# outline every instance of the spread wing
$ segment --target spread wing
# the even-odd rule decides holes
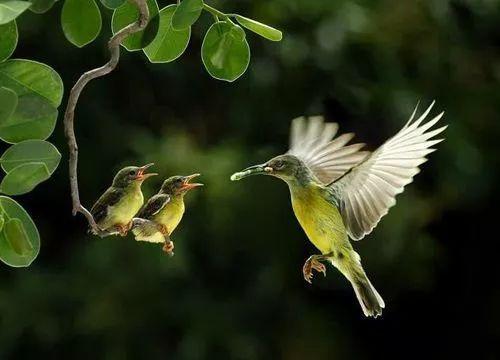
[[[309,117],[310,118],[301,117],[297,118],[292,121],[290,138],[290,148],[288,153],[297,157],[302,160],[322,183],[329,184],[344,175],[347,171],[367,157],[369,151],[359,151],[365,144],[359,143],[348,145],[346,144],[354,137],[354,133],[348,133],[335,137],[338,130],[338,123],[325,123],[323,117],[319,116]]]
[[[91,213],[93,216],[96,223],[98,224],[104,220],[108,214],[108,210],[110,206],[115,206],[123,195],[124,189],[115,187],[109,187],[103,194],[96,202],[91,209]]]
[[[415,175],[420,171],[419,166],[428,160],[424,157],[437,149],[430,148],[444,139],[430,140],[445,130],[446,126],[429,131],[440,119],[444,115],[444,111],[428,122],[424,122],[434,103],[434,101],[429,107],[416,121],[412,122],[416,112],[416,108],[406,125],[393,137],[388,140],[364,161],[353,169],[337,182],[331,185],[340,198],[340,210],[349,234],[352,239],[359,240],[372,231],[382,217],[387,213],[389,208],[395,204],[395,196],[404,191],[404,186],[412,182]]]
[[[146,204],[136,217],[146,219],[150,219],[154,215],[158,213],[170,200],[170,196],[166,194],[157,194],[150,198]]]

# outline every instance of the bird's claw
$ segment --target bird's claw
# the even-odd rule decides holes
[[[313,270],[323,273],[324,276],[326,276],[326,268],[324,264],[322,264],[314,255],[310,257],[309,257],[304,264],[303,269],[304,280],[311,284],[312,284],[313,272]]]
[[[162,249],[167,255],[172,256],[174,255],[174,251],[173,253],[174,248],[174,244],[173,242],[169,240],[170,241],[166,241]]]
[[[169,234],[168,228],[165,225],[161,224],[157,224],[158,229],[161,233],[162,235],[166,236],[170,235]]]
[[[133,221],[128,222],[130,223],[124,224],[116,224],[114,227],[118,234],[123,237],[127,236],[128,232],[132,227],[133,223]]]

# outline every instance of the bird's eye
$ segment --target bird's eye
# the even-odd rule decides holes
[[[129,173],[129,175],[133,176],[137,173],[133,170],[131,170]]]
[[[280,160],[278,162],[277,160],[274,164],[274,168],[276,169],[280,169],[284,167],[284,162]]]

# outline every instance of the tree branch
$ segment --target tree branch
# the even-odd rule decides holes
[[[149,21],[149,12],[146,0],[129,0],[136,5],[139,11],[139,17],[137,21],[127,26],[112,36],[108,43],[108,48],[110,52],[110,59],[106,64],[98,68],[85,72],[74,85],[70,92],[64,117],[64,127],[69,149],[69,177],[71,189],[72,207],[72,212],[74,216],[79,212],[83,214],[87,219],[92,231],[96,234],[102,234],[102,232],[98,227],[92,215],[80,202],[79,193],[77,169],[78,157],[78,148],[74,128],[74,114],[77,103],[81,93],[85,86],[92,80],[107,75],[115,69],[119,61],[120,55],[120,45],[125,38],[144,29]]]

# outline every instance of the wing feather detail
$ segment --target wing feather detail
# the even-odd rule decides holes
[[[343,177],[331,185],[339,195],[340,201],[340,210],[350,237],[355,240],[359,240],[372,231],[381,219],[396,202],[395,196],[404,191],[404,187],[413,181],[413,177],[420,172],[419,166],[427,161],[426,156],[436,150],[433,146],[439,143],[444,139],[431,139],[444,131],[447,126],[443,126],[436,129],[430,130],[443,116],[443,112],[425,123],[425,120],[435,103],[433,102],[417,120],[413,121],[417,109],[416,107],[409,120],[401,130]]]
[[[147,203],[139,213],[137,217],[145,219],[149,219],[163,209],[170,200],[170,195],[162,193],[158,193],[149,199]]]
[[[323,117],[319,116],[309,117],[310,118],[301,117],[297,118],[292,121],[290,136],[290,149],[288,153],[297,157],[306,165],[323,184],[329,184],[342,176],[353,167],[358,164],[369,155],[369,151],[360,151],[366,144],[358,143],[347,145],[354,137],[354,133],[349,133],[343,134],[335,138],[339,127],[337,123],[325,123]]]

